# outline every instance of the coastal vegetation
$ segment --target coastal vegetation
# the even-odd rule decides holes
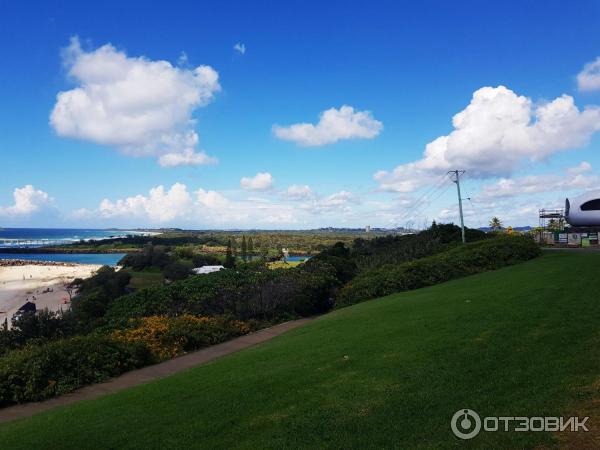
[[[7,448],[186,448],[329,448],[333,449],[418,448],[527,448],[595,448],[593,428],[589,433],[513,432],[483,432],[469,442],[459,440],[451,433],[450,422],[455,411],[469,407],[483,416],[583,416],[598,417],[598,375],[600,371],[599,302],[598,253],[550,252],[539,258],[520,264],[374,300],[339,309],[269,342],[164,379],[96,399],[53,410],[0,427],[0,439]]]
[[[281,257],[281,248],[287,248],[291,254],[308,256],[316,254],[339,241],[350,245],[354,239],[361,237],[367,239],[398,233],[402,233],[403,229],[395,232],[373,230],[367,233],[362,230],[322,229],[324,230],[287,231],[250,230],[246,231],[201,231],[161,230],[160,234],[144,235],[134,235],[96,240],[86,240],[66,245],[54,246],[48,246],[38,249],[6,249],[10,253],[42,251],[48,253],[84,253],[89,252],[96,253],[101,252],[132,253],[141,251],[147,245],[189,249],[196,253],[224,255],[230,241],[233,254],[242,258],[244,240],[246,244],[246,257],[260,257],[268,259]]]
[[[338,296],[336,306],[340,307],[397,292],[415,289],[486,271],[498,269],[502,267],[526,261],[540,255],[542,251],[537,244],[530,239],[517,237],[503,236],[494,239],[481,241],[453,248],[447,251],[431,256],[400,264],[392,265],[388,264],[362,273],[344,286]]]
[[[491,236],[479,231],[468,229],[469,245],[460,244],[460,229],[453,225],[434,225],[415,235],[377,237],[369,239],[356,238],[350,243],[336,242],[304,262],[291,267],[272,267],[267,259],[250,257],[257,240],[243,237],[245,257],[234,255],[234,244],[228,240],[225,255],[201,253],[195,246],[172,246],[146,243],[136,252],[123,257],[123,270],[103,266],[93,277],[75,280],[71,285],[78,291],[72,301],[70,310],[63,313],[24,313],[15,318],[11,327],[0,330],[0,374],[5,374],[11,380],[0,389],[0,404],[38,399],[60,394],[84,384],[99,381],[115,374],[103,371],[104,357],[93,353],[93,345],[84,345],[86,339],[98,339],[117,358],[122,370],[127,370],[211,345],[282,321],[321,314],[337,308],[387,294],[440,283],[452,279],[525,261],[539,255],[539,249],[529,238],[520,236]],[[53,369],[50,355],[59,362],[62,346],[91,350],[81,373],[76,370],[68,373]],[[205,275],[190,275],[190,269],[196,265],[210,265],[221,262],[230,268]],[[45,381],[37,379],[36,367],[44,367]],[[90,378],[89,372],[98,373],[97,378]]]

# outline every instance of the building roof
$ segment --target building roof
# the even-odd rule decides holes
[[[205,274],[219,271],[225,268],[221,265],[205,265],[207,266],[202,266],[197,268],[193,268],[192,271],[195,274]]]

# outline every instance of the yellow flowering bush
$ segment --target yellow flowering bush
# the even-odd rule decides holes
[[[144,343],[154,355],[161,359],[169,359],[187,352],[225,341],[235,337],[249,333],[253,328],[250,324],[236,320],[231,320],[219,317],[200,317],[187,314],[176,317],[162,316],[151,316],[131,320],[129,328],[113,331],[113,338],[120,341],[132,343]]]

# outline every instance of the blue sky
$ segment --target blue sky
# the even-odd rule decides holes
[[[493,214],[514,225],[536,224],[536,208],[560,205],[564,198],[597,186],[600,85],[596,59],[600,54],[600,5],[596,2],[507,2],[484,5],[480,2],[310,2],[171,2],[157,6],[144,2],[104,2],[96,9],[78,2],[0,3],[0,152],[3,170],[0,180],[0,226],[178,226],[196,228],[307,228],[321,226],[373,226],[420,225],[426,220],[457,221],[455,187],[442,176],[451,168],[466,169],[463,191],[473,199],[467,204],[467,224],[484,226]],[[125,79],[106,81],[107,65],[117,61],[135,71],[153,73],[159,60],[170,64],[159,77],[129,78],[127,67],[118,73]],[[451,119],[471,104],[472,108],[454,136],[432,158],[423,158],[426,145],[457,130]],[[127,124],[155,114],[158,119],[141,125],[136,138]],[[331,112],[322,127],[290,127],[295,124],[315,124],[326,110]],[[89,96],[84,105],[73,103],[75,89]],[[195,93],[205,97],[181,105],[180,99]],[[191,80],[197,66],[208,66],[211,70]],[[107,117],[97,120],[98,108],[107,110]],[[179,77],[172,85],[159,82]],[[96,87],[105,94],[93,98]],[[56,95],[69,93],[61,102]],[[243,43],[244,52],[233,48]],[[573,100],[559,101],[564,94]]]

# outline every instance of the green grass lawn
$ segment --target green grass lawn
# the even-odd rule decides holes
[[[267,264],[270,269],[289,268],[297,267],[298,266],[304,262],[302,261],[291,261],[287,262],[279,261],[273,261],[275,262],[270,262]]]
[[[600,254],[554,252],[530,262],[420,290],[403,293],[341,309],[267,343],[180,374],[110,396],[65,407],[24,420],[0,426],[1,448],[205,448],[209,449],[382,448],[524,448],[557,446],[554,436],[544,433],[482,433],[471,441],[460,441],[451,434],[450,418],[457,409],[470,408],[485,416],[560,416],[582,411],[598,392],[600,366]]]
[[[152,267],[139,271],[131,269],[123,269],[121,270],[128,273],[132,276],[129,283],[129,287],[136,289],[141,289],[157,285],[163,284],[164,280],[164,276],[159,268]]]

